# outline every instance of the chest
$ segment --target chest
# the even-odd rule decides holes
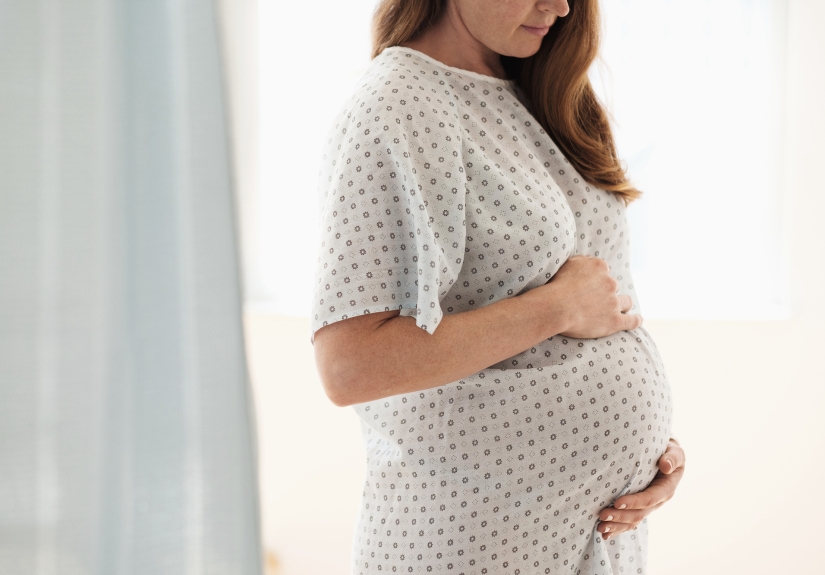
[[[572,254],[582,254],[600,257],[617,246],[623,222],[622,204],[609,193],[591,188],[583,182],[546,133],[512,92],[503,88],[499,90],[480,90],[466,97],[463,108],[463,162],[466,173],[465,222],[466,228],[465,257],[460,276],[444,302],[446,312],[463,311],[534,288],[548,281]]]
[[[543,162],[536,154],[525,152],[517,155],[516,145],[509,146],[508,152],[479,144],[466,149],[465,168],[467,172],[465,224],[465,259],[462,268],[462,280],[457,287],[472,287],[478,295],[486,291],[488,301],[496,299],[496,295],[507,297],[546,282],[574,251],[576,239],[575,217],[563,193],[543,167]]]
[[[502,89],[497,91],[484,89],[468,95],[461,112],[463,135],[462,160],[466,174],[465,195],[465,255],[461,276],[449,295],[454,312],[514,295],[545,283],[575,250],[576,222],[566,196],[551,175],[551,157],[556,153],[540,126],[509,90]]]

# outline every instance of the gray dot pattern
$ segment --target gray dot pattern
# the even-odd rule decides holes
[[[596,530],[598,512],[622,494],[639,492],[650,483],[671,432],[671,395],[661,358],[649,333],[643,327],[589,340],[557,336],[462,380],[421,392],[398,395],[353,406],[362,423],[368,467],[354,540],[353,574],[452,573],[457,575],[590,574],[646,573],[647,520],[636,530],[605,541]],[[355,315],[394,310],[415,318],[416,325],[432,335],[445,315],[475,309],[545,284],[572,254],[584,254],[604,258],[638,314],[639,306],[629,267],[629,232],[624,204],[612,194],[584,182],[533,117],[519,88],[512,82],[451,68],[409,48],[391,47],[376,58],[330,128],[320,166],[321,238],[313,299],[312,331]]]

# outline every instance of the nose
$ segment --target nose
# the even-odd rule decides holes
[[[539,10],[549,12],[561,17],[568,15],[569,11],[569,5],[567,0],[540,0],[538,3]]]

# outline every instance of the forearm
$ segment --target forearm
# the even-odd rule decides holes
[[[476,310],[444,316],[439,326],[432,335],[417,327],[414,318],[397,316],[381,321],[371,321],[365,316],[351,319],[364,322],[356,337],[338,337],[334,332],[323,338],[316,337],[316,356],[327,393],[336,405],[348,405],[431,388],[452,382],[477,372],[532,347],[541,341],[564,331],[568,322],[563,300],[553,296],[553,290],[546,286],[541,297],[531,295],[533,290],[522,295],[506,299]],[[324,362],[325,348],[330,342],[335,346],[333,359]],[[336,323],[322,329],[336,330]]]

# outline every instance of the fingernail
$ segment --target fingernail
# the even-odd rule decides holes
[[[604,521],[611,521],[613,518],[613,516],[611,515],[607,517]]]
[[[619,508],[620,509],[624,509],[626,508],[626,504],[622,504]]]
[[[609,529],[611,528],[607,527],[604,532],[605,533],[607,533],[611,530]]]

